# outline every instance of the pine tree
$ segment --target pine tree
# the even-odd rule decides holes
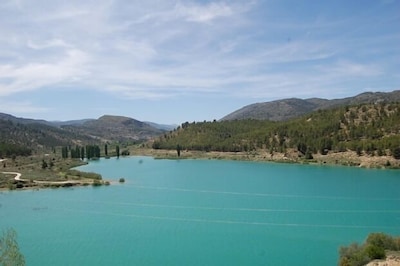
[[[25,259],[22,253],[20,252],[19,247],[17,241],[17,235],[15,230],[11,229],[5,231],[1,237],[0,235],[0,265],[10,265],[21,266],[25,265]]]

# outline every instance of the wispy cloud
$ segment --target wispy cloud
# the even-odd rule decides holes
[[[284,7],[281,2],[251,1],[179,1],[173,0],[157,1],[95,0],[83,1],[73,0],[61,3],[57,1],[8,0],[0,3],[0,98],[44,89],[68,86],[103,93],[109,97],[129,99],[168,99],[205,94],[228,98],[267,99],[291,96],[301,97],[316,96],[336,97],[337,92],[361,91],[365,88],[379,88],[396,89],[400,81],[398,70],[400,66],[400,34],[395,26],[400,20],[400,16],[394,12],[399,3],[383,0],[387,5],[377,2],[373,6],[363,8],[350,3],[316,5],[311,9],[292,1]],[[294,12],[289,6],[296,4],[299,12]]]
[[[233,15],[234,12],[230,6],[222,2],[216,3],[212,2],[205,5],[201,5],[192,3],[188,5],[180,3],[176,4],[174,12],[180,17],[180,16],[189,21],[200,22],[208,22],[221,17],[227,17]]]
[[[60,39],[53,39],[38,43],[33,42],[35,41],[29,40],[28,41],[27,46],[32,49],[40,50],[54,47],[71,47],[71,45],[67,44],[64,40]]]
[[[74,50],[68,50],[64,56],[53,62],[47,62],[43,63],[35,62],[18,65],[14,65],[10,64],[6,65],[0,65],[0,96],[4,96],[25,91],[35,90],[62,83],[68,83],[75,82],[82,79],[87,73],[84,65],[87,61],[88,57],[84,52],[72,49]]]
[[[50,111],[49,108],[37,106],[32,103],[28,101],[6,101],[0,100],[0,112],[7,113],[11,113],[17,115],[25,116],[29,114],[37,114],[44,113]]]

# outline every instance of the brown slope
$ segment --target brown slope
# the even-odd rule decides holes
[[[289,120],[320,109],[328,109],[348,105],[382,102],[396,102],[400,101],[400,89],[389,93],[379,92],[366,92],[353,97],[349,97],[341,99],[335,99],[331,100],[318,98],[302,99],[293,98],[261,103],[257,103],[246,106],[222,118],[221,120],[232,120],[255,119],[260,120],[283,121]]]
[[[65,126],[61,127],[67,130],[83,134],[92,136],[100,140],[105,141],[135,141],[146,140],[159,135],[163,133],[164,131],[151,126],[143,122],[136,120],[132,118],[121,116],[117,116],[105,115],[97,119],[86,122],[81,125]]]

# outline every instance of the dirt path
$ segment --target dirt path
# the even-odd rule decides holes
[[[33,183],[40,184],[56,184],[54,185],[61,184],[59,185],[68,184],[79,184],[83,182],[81,181],[76,180],[60,181],[43,181],[33,180],[32,179]],[[2,174],[6,174],[15,175],[14,179],[17,181],[29,181],[31,180],[21,178],[22,174],[17,172],[2,172]]]
[[[14,179],[17,181],[27,181],[27,180],[19,178],[23,175],[21,173],[15,172],[2,172],[2,174],[8,174],[15,175]]]

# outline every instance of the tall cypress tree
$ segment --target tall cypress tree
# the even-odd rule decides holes
[[[81,147],[81,152],[80,156],[81,154],[81,159],[84,160],[85,156],[85,148],[83,147]]]

